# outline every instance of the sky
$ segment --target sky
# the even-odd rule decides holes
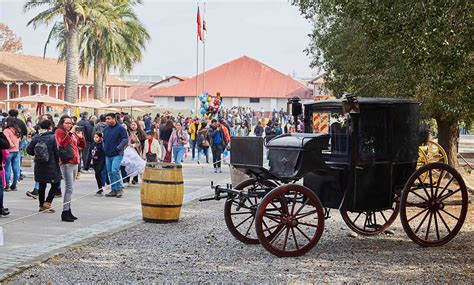
[[[206,70],[244,55],[254,58],[286,74],[290,74],[300,77],[311,77],[318,74],[318,70],[313,70],[309,67],[310,59],[304,52],[309,43],[309,34],[312,28],[311,23],[300,15],[298,8],[290,5],[289,0],[261,0],[257,1],[241,0],[205,1],[205,19],[207,24],[206,59]],[[132,74],[139,75],[167,75],[192,76],[196,74],[196,18],[197,6],[196,1],[186,0],[163,1],[159,0],[144,0],[142,5],[136,8],[137,15],[152,37],[147,46],[142,62],[136,64]],[[8,25],[23,40],[23,54],[42,55],[49,28],[42,26],[35,28],[25,24],[41,10],[34,10],[24,14],[22,8],[25,0],[0,0],[0,21]],[[50,57],[57,57],[54,43],[49,46],[46,55]],[[202,60],[202,45],[199,45],[199,72],[203,71]],[[204,1],[199,1],[202,13],[204,13]]]

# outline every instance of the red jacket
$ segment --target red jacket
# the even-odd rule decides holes
[[[82,138],[77,137],[75,134],[71,133],[67,133],[63,130],[58,128],[55,132],[55,136],[56,142],[58,146],[64,148],[69,144],[71,145],[74,155],[74,156],[70,161],[66,162],[64,162],[60,161],[60,164],[79,164],[80,160],[79,152],[79,148],[81,149],[85,147],[86,146],[86,142],[84,137]]]

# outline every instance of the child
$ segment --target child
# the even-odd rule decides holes
[[[91,147],[91,166],[95,172],[95,178],[99,189],[96,193],[96,196],[103,196],[103,188],[105,185],[104,173],[105,169],[105,154],[103,148],[103,134],[100,132],[96,132],[94,135],[94,142]]]
[[[145,141],[143,151],[143,156],[146,160],[148,162],[157,162],[161,157],[161,147],[158,140],[156,139],[154,135],[154,131],[150,130],[147,133],[147,138]]]

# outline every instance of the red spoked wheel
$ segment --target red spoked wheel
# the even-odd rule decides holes
[[[301,256],[313,248],[319,240],[324,230],[324,212],[320,201],[316,194],[309,189],[300,185],[291,184],[281,186],[273,190],[265,196],[258,207],[255,224],[257,235],[260,242],[269,252],[281,257],[290,257]]]
[[[359,234],[369,236],[379,234],[381,233],[389,227],[390,227],[395,220],[398,214],[400,206],[399,200],[398,196],[395,198],[391,208],[390,209],[375,211],[353,212],[342,210],[340,212],[344,221],[349,228],[355,232]]]
[[[255,220],[255,216],[258,206],[264,195],[264,193],[260,196],[252,197],[238,196],[234,196],[226,200],[224,208],[224,215],[227,228],[234,237],[240,241],[247,244],[258,244],[259,242],[253,227]],[[264,192],[268,192],[277,186],[273,182],[269,181],[258,182],[256,179],[248,179],[237,185],[234,189],[240,190],[246,194],[250,192],[256,194],[257,191]]]
[[[443,163],[432,163],[424,166],[415,171],[405,185],[401,198],[401,203],[400,214],[403,227],[408,236],[416,243],[422,246],[440,246],[452,240],[460,230],[464,222],[468,208],[468,195],[466,186],[461,176],[455,169],[448,165]]]

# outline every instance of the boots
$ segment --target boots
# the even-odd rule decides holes
[[[69,215],[75,220],[79,219],[73,215],[71,209],[69,209]]]
[[[66,211],[63,211],[61,215],[61,220],[65,222],[74,222],[74,218],[71,215],[71,214],[70,210]]]

